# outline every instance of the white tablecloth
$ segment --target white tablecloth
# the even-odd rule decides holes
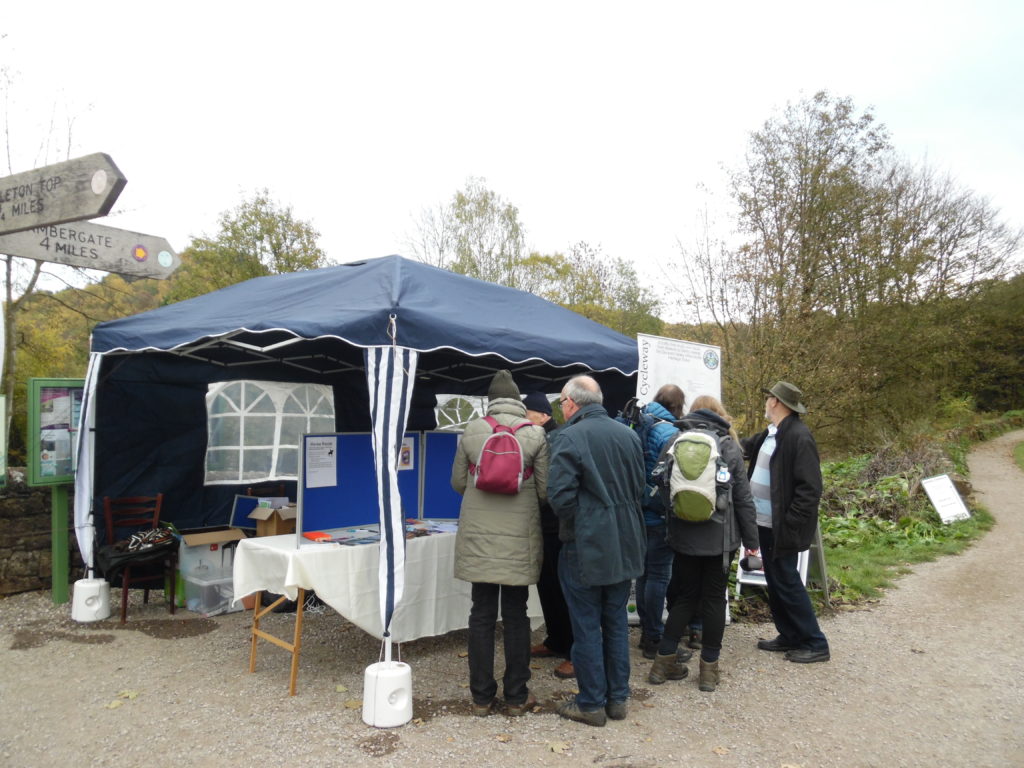
[[[262,590],[283,594],[295,600],[298,588],[315,590],[317,596],[349,621],[379,639],[383,633],[380,615],[378,573],[379,550],[377,544],[348,546],[332,543],[304,543],[297,550],[295,534],[254,538],[240,540],[234,560],[234,600]],[[392,619],[392,639],[398,643],[467,627],[471,600],[471,584],[453,578],[455,533],[436,533],[407,540],[404,595]],[[535,588],[531,588],[528,610],[534,629],[541,624],[541,612]]]

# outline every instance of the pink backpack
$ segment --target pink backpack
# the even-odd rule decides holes
[[[473,484],[477,489],[492,493],[511,495],[517,494],[521,488],[522,482],[532,475],[532,467],[524,467],[522,448],[515,434],[520,428],[532,426],[531,422],[524,422],[513,427],[506,426],[498,423],[493,417],[488,416],[483,419],[492,427],[492,433],[485,440],[476,464],[469,464],[469,471],[473,478]]]

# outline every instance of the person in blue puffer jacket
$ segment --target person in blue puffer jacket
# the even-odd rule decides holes
[[[645,658],[654,659],[664,630],[663,617],[675,553],[668,543],[664,503],[660,494],[647,492],[644,497],[643,508],[647,537],[647,547],[643,575],[636,580],[635,589],[636,606],[641,628],[640,647]],[[666,384],[658,390],[653,401],[643,408],[643,413],[653,418],[655,422],[647,432],[647,444],[643,446],[648,492],[654,487],[652,473],[665,446],[678,432],[673,422],[681,417],[684,411],[685,394],[681,388],[673,384]]]

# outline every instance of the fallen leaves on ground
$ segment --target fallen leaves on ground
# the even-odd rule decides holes
[[[362,708],[363,704],[362,700],[350,699],[344,702],[344,707],[350,709],[358,709]]]
[[[566,742],[547,742],[547,748],[552,752],[558,754],[562,754],[566,752],[570,749],[570,744]]]
[[[336,692],[347,692],[348,690],[347,686],[340,684],[336,686]]]
[[[719,755],[724,755],[729,754],[730,750],[726,747],[718,746],[714,748],[713,747],[712,752]]]
[[[499,733],[496,737],[497,741],[504,743],[509,743],[512,739],[512,735],[505,733]]]

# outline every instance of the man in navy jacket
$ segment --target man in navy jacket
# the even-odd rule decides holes
[[[589,376],[576,376],[563,387],[560,403],[567,423],[553,434],[547,498],[559,521],[559,537],[563,543],[559,558],[559,574],[573,627],[572,659],[579,691],[575,699],[562,702],[557,709],[562,717],[597,726],[605,726],[606,718],[623,719],[627,716],[630,664],[626,607],[631,581],[643,572],[646,541],[641,501],[645,486],[644,458],[638,435],[626,426],[612,419],[602,405],[603,397],[598,383]]]

